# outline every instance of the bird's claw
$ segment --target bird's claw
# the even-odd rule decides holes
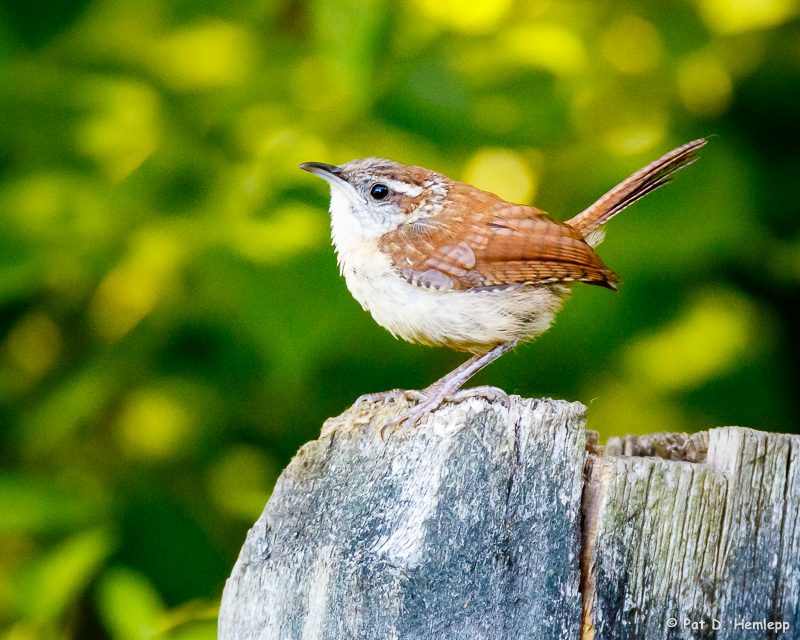
[[[445,396],[445,400],[452,402],[456,402],[471,397],[483,397],[492,400],[500,400],[503,406],[507,408],[510,406],[510,399],[507,393],[503,390],[497,387],[489,386],[480,386],[472,388],[459,390],[454,393]]]
[[[419,400],[418,404],[404,411],[399,415],[385,423],[380,432],[382,440],[386,441],[387,432],[401,425],[401,433],[405,433],[407,429],[412,428],[428,413],[437,409],[446,402],[458,402],[465,399],[475,397],[481,397],[498,400],[507,408],[510,406],[510,399],[506,392],[496,387],[485,386],[466,389],[458,389],[454,391],[443,388],[429,388],[423,391],[404,392],[405,394]]]
[[[401,433],[405,434],[406,430],[414,427],[425,414],[441,405],[444,399],[440,399],[438,402],[431,399],[423,401],[411,408],[404,411],[398,416],[386,422],[380,431],[381,439],[386,442],[387,436],[387,432],[393,430],[400,425]]]
[[[391,400],[395,401],[409,393],[407,390],[396,389],[388,391],[364,394],[358,397],[353,406],[358,406],[361,402],[366,402],[370,404],[378,402],[385,403]]]

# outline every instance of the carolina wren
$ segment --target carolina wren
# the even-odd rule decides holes
[[[462,385],[480,370],[524,340],[531,339],[547,330],[577,281],[615,290],[620,278],[604,264],[594,249],[604,238],[603,224],[629,205],[670,181],[673,173],[693,162],[706,141],[702,138],[675,149],[629,177],[581,213],[562,224],[535,207],[510,203],[495,195],[427,169],[378,158],[355,159],[339,166],[310,162],[299,166],[330,183],[332,236],[340,268],[350,292],[381,326],[405,340],[430,345],[443,345],[475,354],[470,360],[423,391],[393,391],[363,396],[359,400],[383,400],[405,394],[420,401],[386,425],[382,431],[401,423],[412,424],[444,402],[476,394],[508,399],[503,391],[490,387],[461,390]]]

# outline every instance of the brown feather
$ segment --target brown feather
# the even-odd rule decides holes
[[[395,267],[407,281],[418,286],[440,290],[449,284],[448,290],[481,290],[523,285],[581,282],[612,288],[619,280],[585,241],[580,232],[562,223],[557,222],[535,207],[509,203],[492,194],[459,182],[449,181],[448,201],[439,213],[416,223],[403,224],[381,238],[381,249],[389,255]],[[464,211],[463,216],[453,215],[458,211]],[[442,274],[448,278],[435,277],[436,273]]]
[[[579,230],[585,238],[618,213],[646,195],[671,181],[672,174],[694,162],[698,156],[697,150],[706,144],[706,139],[698,139],[673,150],[635,173],[615,187],[584,211],[568,221],[567,224]]]

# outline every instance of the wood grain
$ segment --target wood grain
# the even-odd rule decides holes
[[[225,589],[219,621],[219,636],[222,640],[253,638],[417,638],[510,639],[577,637],[580,614],[578,552],[584,442],[584,407],[574,403],[513,399],[510,409],[476,398],[440,410],[412,434],[394,435],[384,444],[376,432],[392,412],[375,415],[352,411],[326,424],[321,439],[304,446],[283,473],[262,516],[251,531]]]
[[[406,403],[362,405],[326,422],[320,439],[304,446],[283,473],[263,514],[251,530],[224,591],[219,620],[221,640],[253,638],[302,640],[344,638],[509,639],[800,638],[800,436],[764,433],[730,426],[698,434],[657,434],[611,439],[603,449],[585,428],[585,408],[578,403],[512,398],[510,407],[478,397],[441,407],[413,431],[393,433],[385,444],[377,433]]]

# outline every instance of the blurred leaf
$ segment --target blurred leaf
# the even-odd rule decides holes
[[[663,54],[663,46],[658,29],[651,23],[632,15],[617,18],[604,34],[601,46],[604,56],[618,69],[624,73],[631,74],[640,74],[651,70],[657,66]]]
[[[103,369],[94,363],[57,384],[48,397],[48,401],[40,404],[21,418],[20,440],[23,444],[23,448],[29,452],[51,451],[62,447],[65,440],[76,436],[77,431],[103,410],[104,403],[108,401],[117,384],[112,372]]]
[[[98,585],[96,595],[100,615],[106,629],[114,640],[143,640],[152,636],[156,633],[160,617],[164,615],[165,608],[158,593],[144,575],[124,567],[116,567],[108,570]]]
[[[800,12],[800,8],[795,0],[771,0],[767,2],[759,0],[696,0],[702,15],[710,27],[722,33],[734,33],[760,28],[777,26],[794,17]]]
[[[68,540],[49,552],[20,576],[19,605],[21,610],[34,621],[40,624],[54,621],[78,600],[116,546],[115,536],[105,529],[96,529],[78,535]]]
[[[337,82],[348,99],[347,108],[354,111],[349,115],[355,115],[371,100],[373,93],[370,89],[370,82],[376,57],[380,44],[381,29],[386,10],[386,0],[361,0],[357,2],[334,4],[325,0],[313,0],[309,3],[313,15],[318,47],[329,59]]]
[[[105,506],[96,497],[81,495],[67,490],[54,481],[48,480],[37,480],[19,475],[4,474],[0,476],[0,535],[12,532],[28,532],[37,533],[58,531],[101,520],[106,514]]]
[[[467,166],[465,181],[479,188],[496,194],[508,201],[518,203],[527,203],[531,201],[537,186],[535,176],[525,160],[511,150],[501,149],[481,149],[473,157]]]
[[[0,185],[0,210],[15,224],[14,233],[22,239],[34,242],[39,250],[66,245],[72,251],[84,249],[87,243],[103,242],[108,239],[113,227],[105,212],[105,195],[92,181],[67,172],[56,171],[52,172],[35,172],[15,180],[9,180]]]
[[[191,600],[168,611],[161,617],[158,627],[157,633],[164,634],[169,637],[184,637],[184,633],[190,637],[196,633],[203,635],[209,627],[209,622],[216,624],[220,607],[218,603],[214,603],[201,599]]]
[[[204,89],[223,86],[240,82],[248,75],[253,63],[253,49],[250,37],[246,30],[238,26],[218,20],[210,20],[204,23],[180,29],[160,39],[153,45],[148,62],[153,71],[172,88],[180,91]]]
[[[502,45],[505,49],[509,58],[513,61],[549,71],[557,75],[571,76],[581,71],[586,62],[586,50],[579,36],[561,25],[534,24],[514,27],[505,32],[502,39]]]
[[[187,445],[195,428],[196,419],[191,408],[183,403],[166,389],[150,388],[135,391],[126,398],[117,422],[117,428],[123,453],[132,458],[155,458],[168,459],[186,451]]]
[[[734,292],[710,290],[706,292],[681,318],[657,334],[640,339],[631,344],[625,359],[631,379],[646,380],[656,388],[681,389],[696,387],[713,377],[721,374],[746,361],[748,356],[756,350],[756,341],[764,338],[763,325],[752,302]]]
[[[631,86],[620,80],[603,81],[576,94],[573,106],[573,116],[577,126],[584,130],[587,135],[597,138],[612,153],[622,155],[638,154],[643,151],[652,149],[664,139],[668,130],[668,117],[665,107],[665,98],[658,90],[648,91],[633,91]]]
[[[32,260],[23,263],[11,266],[3,266],[0,270],[0,303],[6,304],[12,300],[19,297],[35,288],[39,281],[42,269],[38,261]]]
[[[725,113],[731,104],[733,88],[731,78],[727,69],[713,56],[706,53],[693,56],[682,62],[678,74],[678,82],[681,97],[687,109],[694,115],[702,118],[715,117]]]
[[[129,254],[124,261],[109,272],[99,286],[93,300],[92,312],[98,332],[107,341],[116,341],[131,330],[152,311],[169,290],[177,286],[178,275],[185,260],[186,248],[174,235],[155,231],[147,231],[139,234],[134,238]]]
[[[415,0],[412,4],[412,11],[419,11],[426,19],[435,21],[446,27],[470,33],[483,33],[494,29],[512,6],[511,0],[496,0],[492,2],[477,0]]]
[[[272,220],[248,220],[231,227],[231,243],[243,256],[255,262],[272,264],[284,261],[287,257],[322,245],[328,235],[327,222],[315,211],[307,207],[298,205],[286,208],[276,213]]]
[[[228,450],[215,464],[209,478],[209,487],[212,498],[219,507],[232,515],[240,517],[249,522],[257,519],[266,505],[280,470],[272,459],[252,448],[241,445]]]
[[[75,142],[78,153],[96,160],[111,181],[120,181],[140,166],[158,147],[161,141],[160,98],[156,91],[143,83],[105,79],[96,79],[84,88],[84,99],[95,103],[92,115],[84,118],[75,128]]]
[[[171,633],[169,637],[173,640],[216,640],[218,628],[216,622],[196,623],[182,627]]]
[[[5,0],[3,4],[3,12],[10,23],[16,35],[21,38],[30,46],[38,46],[67,26],[88,5],[88,0],[46,0],[38,4],[33,12],[30,5],[22,0]]]
[[[667,431],[690,431],[692,426],[682,411],[679,403],[661,396],[658,391],[646,385],[639,384],[635,379],[621,381],[604,381],[594,387],[592,391],[593,399],[589,405],[590,409],[587,420],[587,428],[600,431],[604,439],[623,436],[627,434],[643,434]]]
[[[34,384],[55,365],[63,349],[62,340],[58,326],[47,315],[37,312],[27,316],[17,323],[2,344],[3,358],[4,362],[11,370],[9,384],[24,389]]]

